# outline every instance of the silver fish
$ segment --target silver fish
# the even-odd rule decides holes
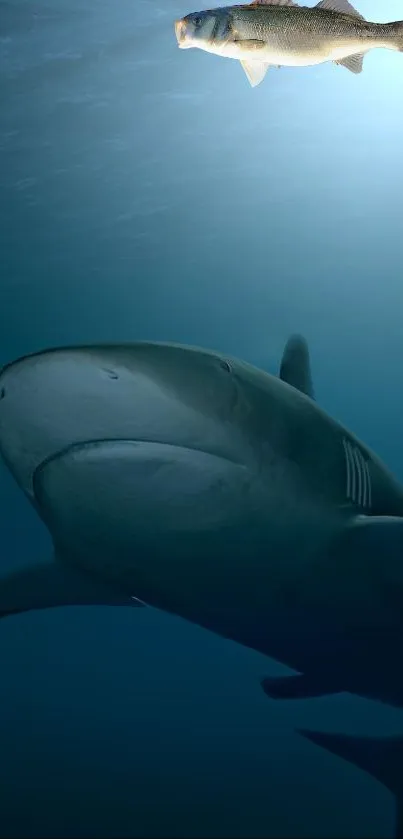
[[[387,23],[374,23],[366,21],[347,0],[322,0],[313,8],[298,5],[292,0],[254,0],[248,5],[236,5],[192,13],[175,22],[175,32],[180,49],[195,47],[222,56],[239,60],[252,87],[259,85],[270,66],[309,66],[331,61],[344,66],[355,74],[362,72],[364,54],[375,47],[403,51],[403,20]]]

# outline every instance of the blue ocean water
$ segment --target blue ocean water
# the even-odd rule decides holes
[[[48,346],[102,341],[169,340],[223,350],[275,373],[289,332],[303,332],[310,344],[316,395],[321,405],[374,449],[403,481],[403,284],[403,165],[403,56],[379,50],[367,56],[360,77],[332,65],[269,72],[264,82],[252,91],[238,63],[195,51],[178,51],[172,21],[193,9],[183,0],[0,0],[0,364]],[[304,726],[360,734],[390,734],[403,731],[401,712],[347,695],[292,703],[268,701],[259,686],[261,676],[287,672],[283,666],[172,617],[145,610],[71,608],[24,614],[0,623],[0,835],[5,836],[247,836],[384,837],[393,835],[393,799],[389,792],[359,770],[302,740],[293,729]],[[0,473],[1,573],[49,555],[50,538],[4,467]],[[361,0],[358,11],[374,21],[403,19],[402,0]]]

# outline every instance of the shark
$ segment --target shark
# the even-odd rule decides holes
[[[220,353],[182,345],[147,342],[48,349],[10,362],[0,372],[0,453],[11,473],[49,531],[54,545],[53,557],[0,577],[0,615],[4,617],[24,611],[72,605],[150,606],[176,616],[273,658],[291,669],[290,676],[262,678],[262,688],[271,699],[300,699],[345,691],[403,708],[403,681],[398,667],[403,651],[403,487],[376,454],[319,406],[314,393],[308,344],[302,335],[292,335],[286,343],[277,376]]]

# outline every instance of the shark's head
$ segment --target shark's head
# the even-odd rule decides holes
[[[169,345],[139,344],[128,346],[60,349],[26,357],[5,367],[0,375],[0,451],[21,488],[41,508],[53,498],[59,510],[81,497],[81,506],[97,506],[98,513],[110,507],[111,499],[121,509],[126,502],[136,528],[178,530],[215,525],[236,517],[244,506],[250,478],[250,454],[243,426],[240,387],[231,362],[212,353]]]
[[[200,451],[234,461],[240,459],[233,414],[238,388],[230,362],[212,353],[169,345],[143,343],[126,346],[95,347],[52,350],[23,358],[5,367],[0,375],[0,451],[19,484],[28,495],[32,495],[34,472],[43,461],[74,444],[103,440],[128,440]],[[235,433],[235,439],[231,437],[231,428]]]
[[[228,41],[231,27],[229,14],[223,9],[214,9],[189,14],[180,20],[175,21],[175,31],[179,48],[185,49],[194,47],[209,51],[217,50]]]

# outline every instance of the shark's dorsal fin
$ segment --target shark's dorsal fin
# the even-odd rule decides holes
[[[314,399],[314,393],[311,374],[309,350],[306,340],[300,335],[292,335],[287,342],[283,354],[281,362],[279,375],[281,379],[294,387],[313,399]]]

